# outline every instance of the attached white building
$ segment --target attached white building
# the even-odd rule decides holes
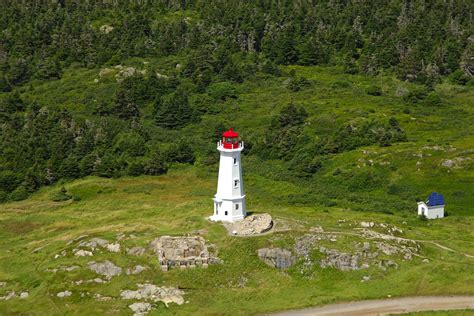
[[[238,141],[238,134],[231,129],[227,130],[229,131],[224,132],[222,140],[217,143],[217,148],[220,153],[220,159],[218,181],[217,192],[214,198],[214,214],[209,218],[214,221],[222,221],[231,222],[241,220],[246,216],[245,205],[245,195],[243,189],[241,157],[241,153],[244,148],[244,143]]]
[[[445,204],[443,195],[439,194],[433,191],[428,197],[426,202],[418,202],[418,216],[424,215],[428,219],[435,219],[444,217],[444,208]]]

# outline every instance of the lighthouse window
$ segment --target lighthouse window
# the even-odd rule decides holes
[[[233,161],[234,165],[238,164],[237,163],[237,158],[234,158]]]
[[[225,211],[225,216],[229,215],[228,214],[228,211]]]
[[[235,204],[235,209],[238,210],[239,208],[239,204]]]
[[[234,180],[234,188],[237,188],[239,185],[239,180]]]

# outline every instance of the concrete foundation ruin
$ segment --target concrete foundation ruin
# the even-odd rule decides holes
[[[152,241],[150,246],[155,252],[157,254],[160,265],[162,271],[167,271],[171,268],[178,268],[182,269],[200,267],[206,268],[210,264],[219,263],[219,259],[210,253],[208,246],[203,238],[199,236],[187,237],[182,237],[162,236]]]

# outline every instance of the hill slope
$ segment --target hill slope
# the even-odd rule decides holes
[[[228,314],[264,312],[341,301],[392,296],[456,294],[474,294],[473,259],[462,254],[471,252],[474,241],[472,216],[453,215],[438,221],[421,221],[413,214],[391,215],[374,212],[358,212],[318,206],[302,207],[272,202],[291,192],[292,185],[283,181],[276,181],[249,174],[245,178],[250,210],[257,213],[270,212],[276,221],[276,231],[269,235],[248,238],[230,237],[220,224],[208,222],[205,217],[211,214],[210,198],[215,190],[215,174],[199,168],[182,166],[163,176],[130,178],[111,180],[92,177],[66,184],[67,191],[76,197],[76,201],[52,202],[51,197],[60,188],[43,189],[29,200],[4,205],[1,214],[0,245],[1,249],[0,280],[7,282],[1,293],[28,291],[30,296],[24,300],[16,298],[0,302],[0,310],[7,313],[31,312],[43,314],[127,312],[127,306],[138,300],[122,300],[119,293],[126,289],[135,290],[139,283],[182,288],[187,303],[180,306],[171,303],[168,309],[161,303],[154,304],[152,314],[175,313],[183,314],[206,313]],[[165,235],[199,234],[218,249],[217,255],[223,262],[209,267],[161,272],[156,256],[148,250],[142,257],[127,255],[126,248],[145,246],[154,238]],[[322,247],[355,254],[364,242],[368,242],[370,253],[379,252],[374,260],[360,257],[360,261],[370,260],[368,269],[343,271],[333,268],[321,268],[318,263],[325,255],[318,250]],[[270,267],[258,258],[257,249],[265,247],[284,247],[296,254],[305,246],[310,257],[298,256],[297,264],[284,272]],[[376,225],[368,230],[390,235],[392,227],[399,227],[394,236],[416,240],[417,249],[409,259],[402,253],[387,255],[378,248],[380,243],[400,248],[400,243],[363,234],[361,221],[373,221]],[[148,268],[139,275],[117,275],[105,284],[87,282],[99,276],[88,269],[88,262],[108,260],[124,269],[138,264]],[[112,253],[100,247],[93,251],[93,257],[76,257],[77,249],[87,249],[80,243],[98,237],[121,244],[120,253]],[[58,298],[56,294],[67,290],[73,292],[70,297]],[[434,241],[453,250],[447,251],[427,241]],[[61,267],[79,266],[71,272],[62,271]],[[95,294],[112,298],[101,302]],[[369,281],[361,282],[363,276],[371,276]]]

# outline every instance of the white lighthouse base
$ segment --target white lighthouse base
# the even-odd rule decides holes
[[[245,195],[238,198],[227,199],[215,197],[214,199],[214,214],[208,218],[213,221],[231,222],[239,221],[244,219],[246,215],[245,206]]]

